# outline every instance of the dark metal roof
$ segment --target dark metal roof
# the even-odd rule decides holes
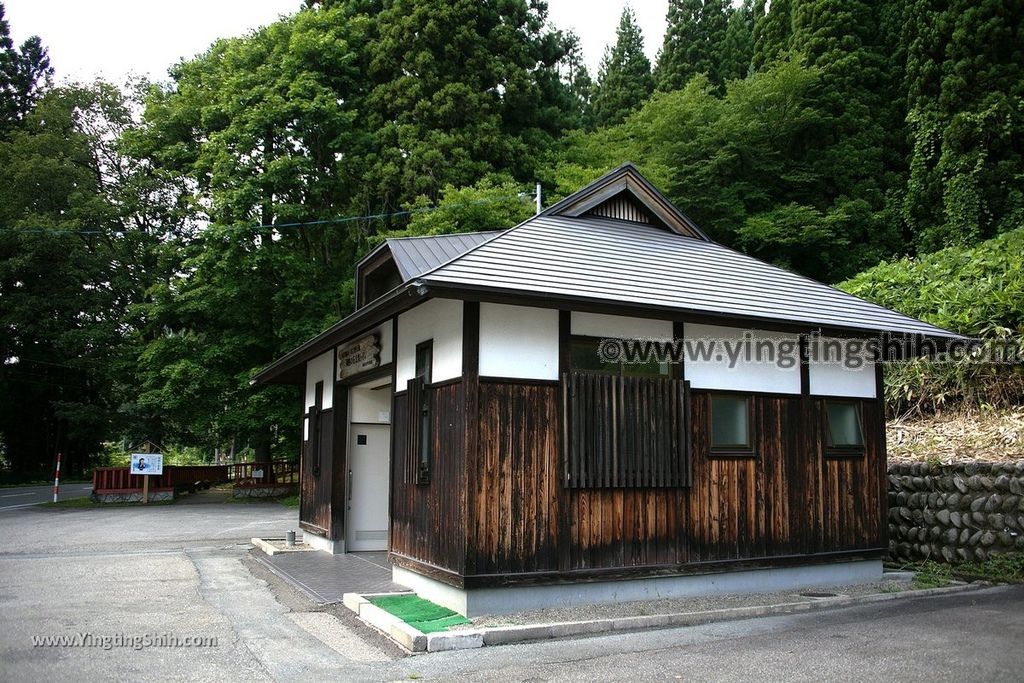
[[[388,248],[404,282],[397,288],[365,306],[257,373],[253,383],[301,383],[304,376],[301,363],[414,304],[425,295],[521,297],[523,301],[601,311],[606,304],[627,311],[651,311],[653,316],[679,315],[707,321],[763,323],[767,327],[809,326],[830,330],[877,333],[886,332],[947,339],[963,337],[766,263],[710,241],[691,220],[664,198],[631,164],[625,164],[516,227],[500,231],[389,239],[363,259],[362,265]],[[588,212],[622,193],[628,193],[662,223],[664,227],[601,217]]]
[[[713,242],[681,236],[653,226],[588,216],[570,217],[541,215],[509,230],[420,278],[429,287],[432,283],[454,287],[498,289],[505,291],[580,298],[732,318],[765,319],[844,329],[954,337],[958,335],[866,301],[826,285],[763,262]]]
[[[491,231],[430,236],[399,238],[388,238],[386,242],[404,282],[436,268],[497,235],[503,231]]]

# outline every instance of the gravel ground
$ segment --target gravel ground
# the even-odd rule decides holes
[[[498,616],[483,616],[472,619],[470,624],[449,629],[454,630],[500,626],[583,621],[649,615],[687,613],[733,608],[786,603],[812,602],[822,600],[799,592],[769,592],[748,594],[727,594],[702,597],[652,600],[525,611]],[[838,596],[856,597],[874,594],[899,592],[913,590],[911,583],[912,574],[908,572],[895,572],[878,582],[815,588],[807,592],[828,593]]]

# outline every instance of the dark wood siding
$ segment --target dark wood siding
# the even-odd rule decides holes
[[[469,492],[466,572],[468,585],[532,580],[552,580],[561,575],[583,576],[587,571],[628,574],[630,569],[662,573],[697,569],[719,563],[740,563],[846,551],[874,551],[882,546],[880,517],[884,461],[878,401],[862,400],[866,451],[861,458],[831,458],[824,455],[823,399],[758,394],[752,397],[754,457],[714,457],[708,442],[710,393],[692,391],[691,437],[693,445],[692,487],[568,488],[562,485],[559,454],[561,388],[555,383],[480,382],[477,454],[466,463],[474,471],[475,487]]]
[[[334,441],[335,431],[334,422],[334,410],[330,409],[318,411],[314,405],[307,414],[310,424],[310,439],[303,443],[300,480],[300,526],[316,533],[335,540],[338,536],[332,522],[332,508]]]
[[[432,394],[432,445],[429,481],[418,484],[415,477],[405,474],[415,472],[418,455],[415,438],[410,438],[409,430],[417,430],[417,410],[410,403],[408,392],[395,393],[393,404],[392,436],[394,447],[394,460],[392,467],[390,550],[394,554],[456,573],[462,573],[465,559],[466,519],[459,492],[465,487],[466,463],[464,446],[464,392],[462,382],[448,382],[430,386],[425,390]]]

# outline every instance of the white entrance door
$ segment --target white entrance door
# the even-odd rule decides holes
[[[390,425],[357,424],[350,426],[349,461],[350,465],[347,509],[346,551],[387,550],[389,518],[389,459]]]

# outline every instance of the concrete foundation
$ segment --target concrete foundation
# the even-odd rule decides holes
[[[710,595],[773,592],[878,581],[882,575],[882,560],[864,561],[707,574],[674,576],[611,581],[463,590],[397,566],[393,566],[393,582],[411,589],[422,597],[469,617],[504,614],[525,610],[642,600],[696,597]]]
[[[308,546],[314,549],[326,552],[330,554],[342,554],[345,552],[343,540],[334,541],[307,531],[303,530],[302,535],[302,541]]]

